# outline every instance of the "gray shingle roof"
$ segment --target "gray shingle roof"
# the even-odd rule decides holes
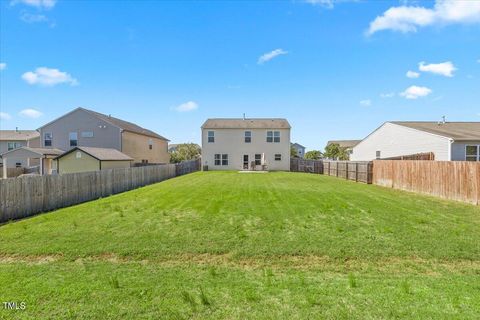
[[[168,139],[152,131],[139,126],[133,123],[126,121],[107,115],[94,111],[83,108],[82,109],[88,112],[92,113],[103,120],[111,123],[119,127],[124,130],[139,134],[157,138],[169,141]]]
[[[99,160],[104,161],[133,160],[132,158],[116,149],[110,148],[85,147],[77,147],[64,154],[66,154],[71,152],[74,150],[80,150],[90,155]]]
[[[398,121],[392,121],[391,123],[415,129],[450,138],[456,141],[480,140],[480,122],[446,122],[444,123],[440,122]]]
[[[345,148],[352,148],[362,141],[363,140],[331,140],[327,142],[327,146],[331,144],[338,144],[340,147]]]
[[[203,129],[290,129],[291,127],[286,119],[278,118],[264,118],[248,119],[237,118],[239,119],[231,118],[222,119],[218,118],[213,118],[211,119],[207,119],[202,126]]]
[[[22,141],[25,141],[30,140],[36,138],[40,136],[39,132],[35,130],[0,130],[0,140]]]

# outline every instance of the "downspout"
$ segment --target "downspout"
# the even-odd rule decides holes
[[[448,149],[448,161],[452,161],[452,145],[454,142],[455,141],[451,138],[449,138]]]

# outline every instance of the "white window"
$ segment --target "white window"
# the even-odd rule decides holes
[[[280,141],[280,131],[267,131],[267,136],[266,141],[270,143],[272,142],[279,143]]]
[[[151,150],[153,149],[153,140],[151,139],[149,139],[148,143],[150,151]]]
[[[468,145],[467,147],[466,145],[465,156],[465,160],[468,161],[480,161],[480,146],[476,145]]]
[[[76,158],[79,159],[80,159],[82,155],[80,151],[79,151],[77,152],[76,153]]]
[[[281,161],[281,154],[275,154],[275,161]]]
[[[214,143],[215,141],[215,136],[214,131],[208,131],[208,143]]]
[[[52,133],[44,133],[44,145],[45,147],[52,146]]]
[[[222,166],[227,166],[228,164],[228,154],[222,154]]]
[[[81,133],[81,137],[84,138],[93,138],[94,134],[93,131],[84,131],[82,132]]]
[[[7,152],[8,151],[21,147],[21,144],[17,142],[8,142],[7,145],[7,150],[8,148]]]
[[[214,157],[214,165],[219,166],[221,165],[221,155],[219,154],[215,154]]]
[[[71,147],[77,146],[78,144],[78,133],[76,132],[70,132],[69,135],[69,142]]]
[[[244,139],[245,143],[251,143],[251,131],[245,131],[245,135]]]
[[[18,168],[22,167],[22,166],[21,162],[16,162],[16,168]]]
[[[376,159],[380,159],[381,157],[381,151],[376,151]]]
[[[262,155],[260,154],[255,154],[255,165],[261,165],[261,163]]]

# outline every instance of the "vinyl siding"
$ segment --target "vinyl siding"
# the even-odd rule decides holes
[[[56,148],[67,151],[73,148],[69,145],[69,132],[77,132],[78,138],[78,146],[94,147],[109,148],[113,148],[121,151],[121,129],[105,121],[101,120],[90,113],[81,109],[77,109],[72,112],[41,128],[40,129],[40,144],[44,148],[44,134],[48,132],[52,134],[52,148]],[[93,138],[82,137],[82,132],[93,132]]]
[[[353,161],[368,161],[376,158],[376,151],[381,151],[381,158],[385,158],[427,152],[434,152],[436,160],[450,160],[449,153],[449,146],[450,142],[448,138],[438,136],[387,122],[357,145],[353,148],[353,152],[349,159]]]
[[[139,163],[143,160],[148,160],[149,163],[169,163],[170,158],[168,151],[168,141],[161,139],[138,134],[132,132],[126,131],[122,131],[122,152],[134,159],[134,162]],[[149,140],[153,142],[152,149],[149,149]]]
[[[249,163],[255,160],[255,154],[260,154],[265,153],[265,159],[269,170],[290,171],[290,129],[202,129],[202,161],[203,165],[208,165],[209,170],[243,170],[243,155],[249,155]],[[229,166],[214,166],[214,154],[228,154]],[[280,143],[267,143],[266,140],[267,131],[280,131]],[[244,143],[244,135],[245,131],[252,131],[252,143]],[[207,139],[208,131],[215,131],[215,143],[208,143]],[[275,154],[281,154],[281,161],[275,161]]]
[[[15,142],[19,144],[19,147],[24,146],[35,148],[33,147],[39,147],[40,142],[39,138],[35,138],[27,141],[23,140],[10,140],[0,141],[0,154],[8,151],[8,142]],[[31,159],[29,164],[27,158],[8,158],[8,162],[7,167],[12,168],[16,167],[16,163],[21,163],[22,167],[34,166],[39,165],[39,159]],[[0,157],[0,165],[4,162]]]
[[[480,145],[480,141],[471,141],[467,142],[460,142],[462,143],[457,142],[453,143],[452,146],[451,153],[452,151],[452,160],[455,161],[463,161],[465,160],[466,148],[467,145]]]
[[[82,172],[96,171],[100,170],[100,161],[96,159],[82,151],[78,150],[70,153],[62,157],[57,160],[57,169],[59,174]],[[77,153],[81,153],[81,157],[77,159]]]

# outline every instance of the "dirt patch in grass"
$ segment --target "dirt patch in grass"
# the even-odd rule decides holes
[[[132,256],[123,256],[112,253],[103,253],[98,255],[79,257],[73,260],[77,263],[91,263],[134,264],[149,264],[170,267],[201,266],[210,266],[250,270],[261,270],[267,268],[279,271],[292,269],[297,270],[316,270],[324,272],[367,272],[372,271],[391,274],[422,274],[432,276],[439,276],[444,273],[480,274],[480,261],[470,260],[450,260],[428,259],[416,257],[391,257],[375,259],[344,258],[344,259],[333,258],[326,256],[304,255],[281,255],[267,256],[237,257],[231,253],[219,254],[201,253],[203,254],[189,253],[149,258],[139,258]],[[0,264],[10,264],[14,263],[27,264],[44,264],[58,262],[72,261],[72,259],[66,259],[60,255],[30,255],[26,256],[18,255],[0,255]]]

